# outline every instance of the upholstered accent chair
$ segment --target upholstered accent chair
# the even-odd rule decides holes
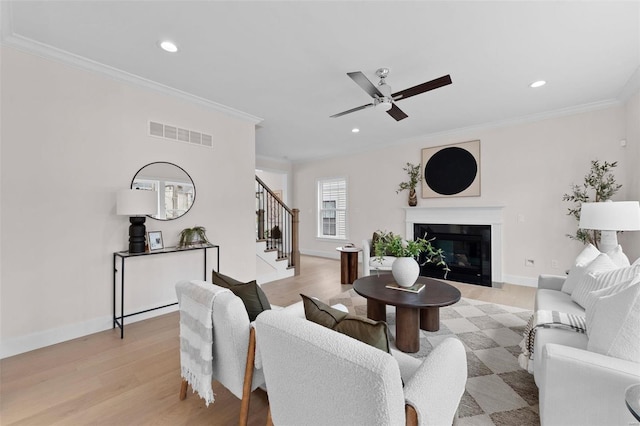
[[[265,386],[264,373],[255,357],[259,350],[256,346],[255,329],[249,318],[246,307],[241,298],[228,291],[218,294],[213,300],[212,312],[213,332],[212,377],[225,387],[234,395],[241,400],[241,410],[239,416],[239,425],[247,425],[250,403],[250,395],[256,388]],[[301,301],[286,307],[272,306],[273,309],[285,315],[301,318],[305,316],[303,303]],[[181,401],[186,398],[189,385],[186,380],[182,380],[179,397]],[[219,292],[225,289],[214,284],[207,283],[206,289],[212,293]],[[182,281],[188,287],[198,285],[193,281]],[[346,307],[338,304],[332,307],[346,311]],[[180,304],[180,309],[189,309]]]
[[[255,333],[251,326],[246,309],[241,299],[230,291],[226,291],[217,295],[214,300],[212,309],[213,331],[213,350],[212,373],[213,379],[216,380],[242,401],[240,416],[240,425],[247,423],[250,398],[250,393],[258,387],[264,384],[264,376],[262,370],[253,368],[255,351]],[[180,391],[180,400],[185,400],[189,383],[183,379]],[[210,284],[211,292],[225,290],[221,287]],[[180,310],[185,308],[181,305]]]
[[[372,239],[364,239],[362,242],[363,252],[362,250],[363,268],[363,276],[370,276],[372,271],[377,272],[381,271],[386,272],[391,272],[391,266],[396,259],[394,256],[383,256],[381,259],[376,257],[373,253]]]
[[[424,425],[450,425],[454,420],[465,386],[467,376],[466,353],[460,340],[448,338],[435,348],[423,362],[400,353],[393,355],[305,319],[291,317],[275,311],[267,311],[260,314],[256,321],[256,336],[268,391],[270,408],[267,424],[286,425],[302,424],[309,425],[397,425],[401,424]]]

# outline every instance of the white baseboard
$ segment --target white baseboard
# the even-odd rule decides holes
[[[0,359],[2,359],[48,346],[86,336],[92,334],[112,329],[113,320],[111,316],[106,316],[57,328],[34,333],[4,340],[0,344]],[[178,310],[178,305],[174,305],[154,311],[148,312],[131,317],[125,319],[125,339],[126,337],[126,327],[132,323],[151,318]],[[119,337],[121,330],[117,327],[112,331]]]
[[[312,250],[301,249],[300,252],[301,254],[306,255],[312,256],[339,260],[340,259],[340,255],[337,251],[333,252],[318,251]],[[361,259],[359,256],[359,261],[360,263]]]
[[[538,279],[537,277],[528,277],[512,275],[504,274],[503,277],[505,283],[529,287],[537,287]]]
[[[531,287],[537,287],[537,283],[538,281],[537,277],[531,277],[503,274],[503,282],[505,283],[522,286]],[[339,259],[340,257],[339,253],[300,249],[301,254],[319,257],[334,259]],[[360,256],[359,261],[360,263],[362,261]]]

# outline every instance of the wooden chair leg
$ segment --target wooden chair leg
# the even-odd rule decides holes
[[[187,381],[183,379],[181,385],[181,387],[179,396],[180,400],[184,400],[186,398],[188,386],[188,382]]]
[[[239,426],[246,426],[248,422],[248,416],[249,412],[251,391],[254,370],[256,338],[255,340],[255,329],[250,326],[250,331],[249,342],[243,387],[243,391],[239,421]]]
[[[269,426],[274,426],[273,423],[271,415],[270,408],[268,408],[267,420],[266,425]]]
[[[409,426],[417,426],[418,424],[418,417],[417,412],[413,406],[407,404],[405,405],[406,419],[406,425]]]

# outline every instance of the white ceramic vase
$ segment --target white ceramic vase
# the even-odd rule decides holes
[[[396,282],[400,287],[407,288],[413,286],[417,281],[420,271],[420,267],[416,260],[411,257],[398,257],[392,264],[392,274]]]

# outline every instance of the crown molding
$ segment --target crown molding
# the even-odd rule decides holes
[[[626,102],[634,95],[640,91],[640,67],[638,67],[632,74],[627,82],[622,89],[618,97],[621,101]]]
[[[2,2],[0,10],[2,26],[1,33],[1,45],[13,48],[47,59],[63,63],[80,69],[105,75],[117,81],[127,84],[148,89],[193,103],[208,109],[213,110],[256,125],[264,120],[261,118],[209,100],[124,71],[54,47],[14,33],[12,26],[12,12],[10,2]]]
[[[439,139],[444,137],[466,133],[483,131],[530,123],[579,114],[605,109],[622,105],[624,103],[619,99],[610,99],[586,104],[585,104],[533,114],[502,120],[490,122],[428,134],[420,136],[397,140],[395,144],[403,144],[411,142]]]
[[[424,134],[410,138],[398,139],[387,144],[366,149],[367,152],[389,149],[391,147],[420,142],[435,141],[445,138],[491,130],[567,116],[605,109],[617,106],[623,105],[623,101],[619,99],[610,99],[607,100],[534,114],[503,120],[490,122],[469,126],[451,129],[438,132]],[[348,148],[339,154],[332,154],[316,157],[312,159],[296,160],[291,161],[295,164],[303,164],[351,155],[356,155],[365,151],[360,148]]]

